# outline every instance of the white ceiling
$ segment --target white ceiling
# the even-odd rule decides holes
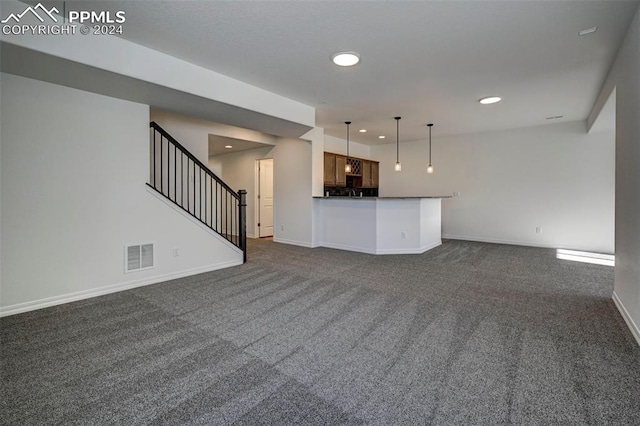
[[[395,115],[401,115],[400,140],[425,139],[427,122],[434,122],[433,135],[455,134],[540,125],[553,122],[585,119],[591,110],[597,94],[637,7],[638,1],[479,1],[391,1],[369,2],[339,1],[137,1],[115,1],[67,2],[67,8],[125,11],[124,38],[315,107],[317,111],[317,123],[327,134],[344,138],[346,120],[353,121],[351,139],[365,144],[378,144],[378,134],[387,135],[386,143],[395,142]],[[355,50],[361,55],[361,64],[351,68],[338,68],[330,62],[331,54],[343,50]],[[502,103],[482,107],[476,100],[487,95],[503,96]],[[598,26],[597,33],[579,37],[578,31]],[[563,119],[548,121],[545,117],[561,115]],[[365,134],[355,131],[361,128],[369,130]]]
[[[211,134],[208,134],[208,156],[213,156],[222,155],[242,151],[273,146],[272,144],[257,142]],[[230,146],[233,148],[225,148],[225,146]]]

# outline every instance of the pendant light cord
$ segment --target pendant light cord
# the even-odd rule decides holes
[[[349,159],[349,127],[351,123],[350,121],[346,121],[345,123],[347,126],[347,159]]]
[[[431,160],[432,157],[431,152],[432,147],[431,136],[431,129],[433,125],[434,124],[431,123],[427,124],[429,131],[429,166],[431,166],[432,165]]]
[[[399,163],[399,120],[402,118],[400,117],[395,117],[395,118],[397,125],[397,133],[396,137],[397,145],[397,163]]]

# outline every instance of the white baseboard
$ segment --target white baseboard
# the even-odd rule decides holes
[[[273,242],[287,244],[299,246],[309,248],[313,248],[312,244],[308,242],[299,241],[295,240],[291,240],[278,238],[274,236],[273,238]]]
[[[370,248],[353,246],[344,245],[332,243],[319,242],[315,247],[322,247],[334,249],[341,250],[356,252],[375,255],[376,254],[376,250]]]
[[[238,259],[177,272],[136,280],[119,283],[81,291],[46,298],[2,307],[0,307],[0,317],[8,316],[76,301],[86,299],[135,288],[145,286],[207,272],[239,265],[243,264],[242,259]]]
[[[622,302],[614,290],[612,298],[618,310],[621,314],[632,334],[636,340],[639,346],[640,344],[640,328],[636,324],[632,318]]]
[[[545,248],[558,248],[556,247],[552,247],[549,245],[535,242],[500,239],[489,238],[470,236],[463,236],[457,235],[443,234],[442,237],[444,239],[448,239],[470,241],[490,243],[498,244],[513,245],[525,246]]]
[[[384,255],[389,254],[389,255],[398,254],[421,254],[434,248],[439,246],[443,243],[441,241],[432,244],[415,249],[392,249],[376,250],[376,254],[380,255]]]
[[[447,234],[443,234],[441,238],[446,239],[459,240],[500,244],[532,247],[547,248],[557,249],[560,248],[573,250],[590,251],[582,247],[564,246],[560,247],[546,243],[542,243],[531,241],[523,241],[503,239],[498,239],[481,237],[471,236],[464,236]]]
[[[442,244],[441,241],[430,245],[414,249],[374,249],[363,247],[350,246],[332,243],[320,243],[315,247],[322,247],[357,252],[375,255],[389,255],[412,254],[421,254]]]

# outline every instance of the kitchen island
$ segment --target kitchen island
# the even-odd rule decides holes
[[[318,218],[316,231],[318,246],[374,254],[416,254],[423,253],[441,244],[441,200],[448,196],[420,196],[416,197],[314,197],[315,210]]]

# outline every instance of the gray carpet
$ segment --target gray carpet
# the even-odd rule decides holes
[[[556,260],[554,250],[468,242],[450,241],[424,255],[376,256],[325,249],[310,249],[252,240],[247,265],[0,319],[1,355],[0,423],[8,425],[67,424],[271,425],[290,424],[488,425],[493,424],[551,425],[640,425],[640,351],[611,300],[614,268]]]

